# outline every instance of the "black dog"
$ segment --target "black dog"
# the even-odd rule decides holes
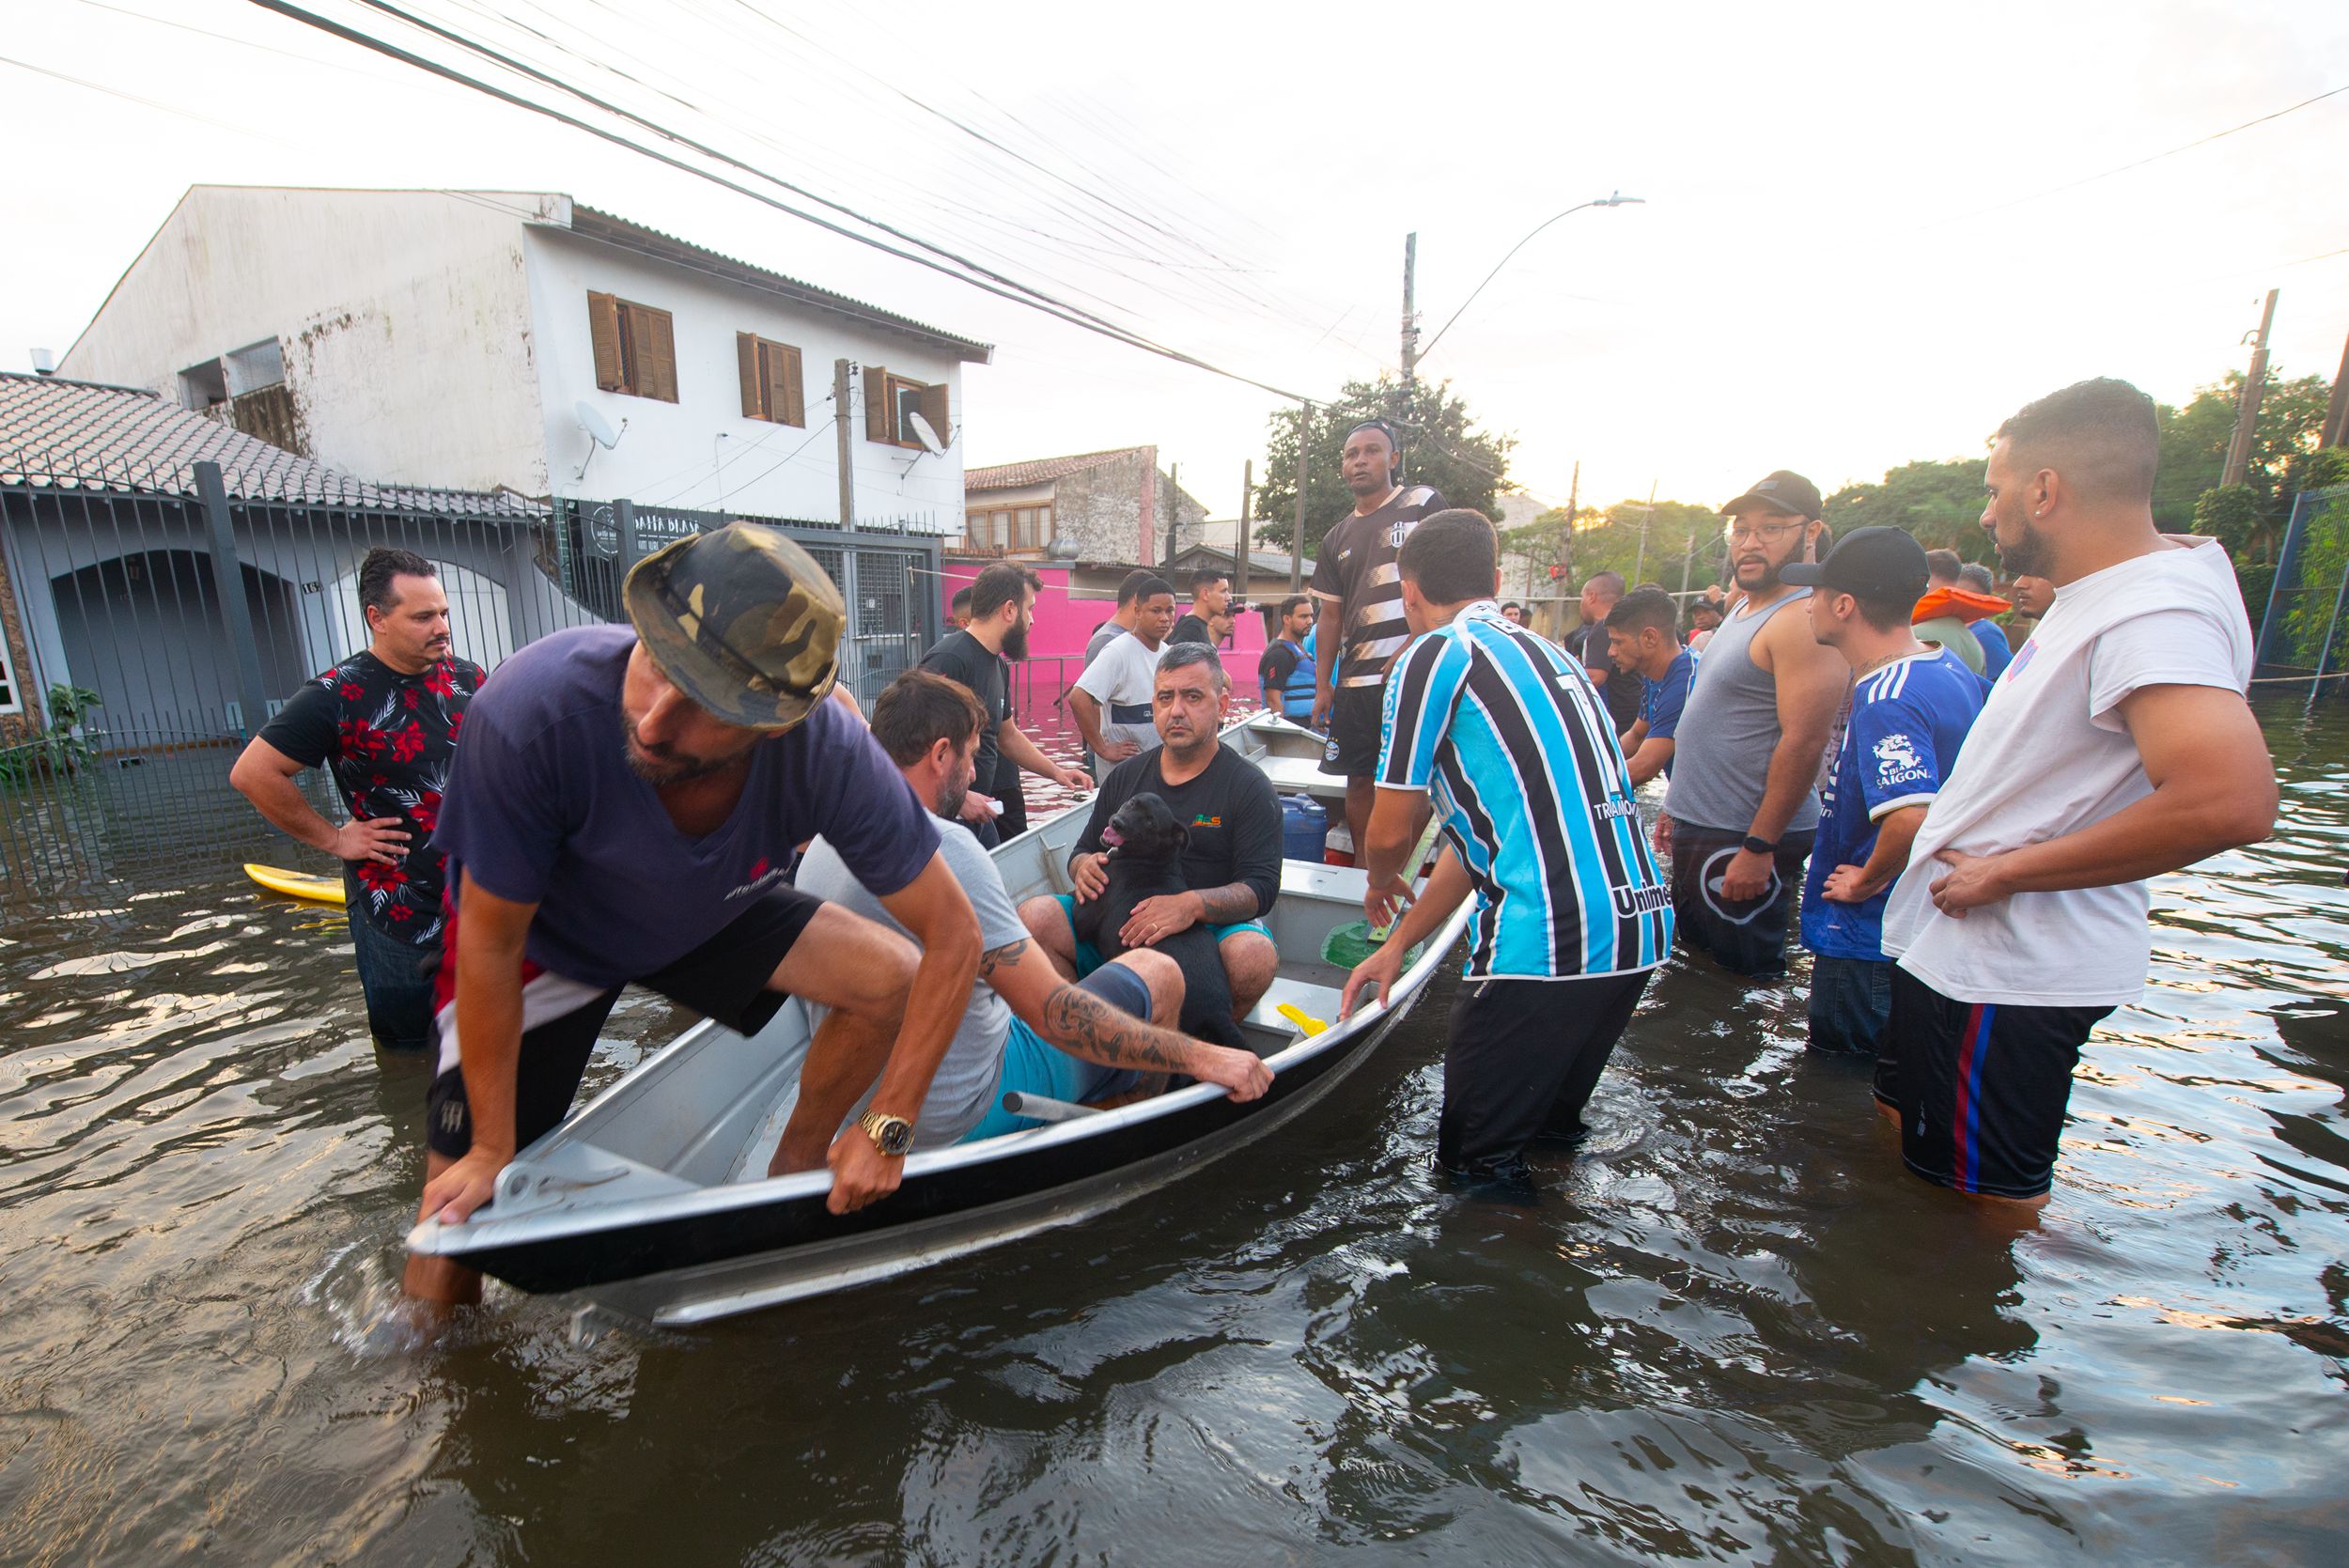
[[[1109,960],[1129,950],[1119,935],[1140,901],[1187,891],[1179,858],[1190,834],[1160,796],[1142,792],[1119,806],[1102,831],[1109,884],[1099,898],[1077,902],[1073,931]],[[1196,924],[1154,943],[1155,950],[1174,960],[1181,969],[1185,986],[1178,1026],[1182,1032],[1215,1044],[1247,1049],[1246,1041],[1232,1016],[1233,1000],[1216,941],[1205,924]]]

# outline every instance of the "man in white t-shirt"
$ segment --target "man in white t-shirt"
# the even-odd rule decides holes
[[[2046,578],[2056,601],[1992,690],[1957,762],[1929,809],[1884,915],[1883,951],[1898,959],[1879,1096],[1901,1121],[1904,1159],[1918,1175],[1969,1195],[2038,1206],[2046,1202],[2074,1067],[2091,1029],[2114,1007],[2139,999],[2150,957],[2147,879],[2267,836],[2279,801],[2273,765],[2244,692],[2253,666],[2250,630],[2227,555],[2214,540],[2162,536],[2150,511],[2158,442],[2154,402],[2127,382],[2095,379],[2030,403],[2001,427],[1987,464],[1983,521],[2008,572]]]
[[[1087,747],[1097,778],[1118,763],[1159,744],[1152,710],[1160,649],[1175,620],[1174,589],[1160,578],[1140,584],[1134,599],[1134,629],[1112,641],[1090,660],[1068,693],[1069,712]]]

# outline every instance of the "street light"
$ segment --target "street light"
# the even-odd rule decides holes
[[[1565,216],[1587,208],[1608,208],[1644,203],[1644,198],[1623,195],[1619,191],[1607,197],[1587,201],[1560,212],[1537,226],[1521,240],[1503,256],[1428,343],[1414,358],[1421,361],[1427,357],[1452,325],[1514,256],[1541,232]]]

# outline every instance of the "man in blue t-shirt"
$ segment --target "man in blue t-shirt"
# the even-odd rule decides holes
[[[432,842],[449,860],[446,953],[436,986],[439,1069],[428,1094],[426,1184],[419,1219],[458,1224],[489,1201],[504,1165],[566,1116],[604,1020],[624,986],[637,983],[746,1035],[765,1026],[788,993],[832,1009],[809,1048],[797,1104],[770,1172],[832,1166],[831,1209],[845,1214],[894,1191],[928,1084],[959,1023],[980,955],[980,934],[968,899],[941,856],[935,821],[857,719],[831,696],[846,619],[840,593],[805,551],[773,529],[739,522],[676,543],[637,564],[623,590],[632,624],[559,631],[512,655],[472,704]],[[788,886],[795,849],[818,834],[920,945]],[[479,1275],[448,1258],[412,1255],[403,1286],[411,1296],[446,1305],[476,1297]],[[843,1132],[847,1112],[871,1085],[871,1110]]]
[[[1995,684],[2013,658],[2013,648],[2005,629],[1995,620],[1985,618],[1971,623],[1970,627],[1983,652],[1983,666],[1980,675],[1986,684]],[[1984,595],[1995,595],[1995,581],[1988,567],[1979,563],[1967,563],[1959,571],[1959,585]]]
[[[1925,552],[1908,533],[1890,526],[1859,529],[1837,544],[1824,562],[1786,567],[1786,581],[1815,586],[1809,608],[1814,638],[1841,653],[1856,674],[1847,719],[1822,801],[1819,830],[1806,878],[1801,913],[1801,939],[1814,956],[1809,1011],[1810,1046],[1816,1050],[1876,1056],[1889,1020],[1892,968],[1880,944],[1888,892],[1907,865],[1910,846],[1984,699],[1983,684],[1952,653],[1918,642],[1908,616],[1928,578]]]
[[[1642,690],[1638,718],[1620,739],[1634,788],[1660,773],[1670,777],[1678,724],[1697,666],[1697,656],[1679,642],[1677,608],[1670,596],[1658,588],[1643,587],[1627,594],[1610,609],[1606,624],[1610,656],[1619,669],[1641,676]]]

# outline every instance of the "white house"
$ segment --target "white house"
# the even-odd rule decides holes
[[[820,522],[842,521],[838,419],[846,419],[855,520],[940,535],[960,533],[964,496],[960,366],[989,360],[988,347],[546,193],[324,190],[194,186],[118,282],[58,368],[64,377],[143,387],[328,465],[378,482],[587,499]],[[583,404],[619,440],[610,450],[596,445]],[[848,363],[847,407],[832,396],[839,362]]]

